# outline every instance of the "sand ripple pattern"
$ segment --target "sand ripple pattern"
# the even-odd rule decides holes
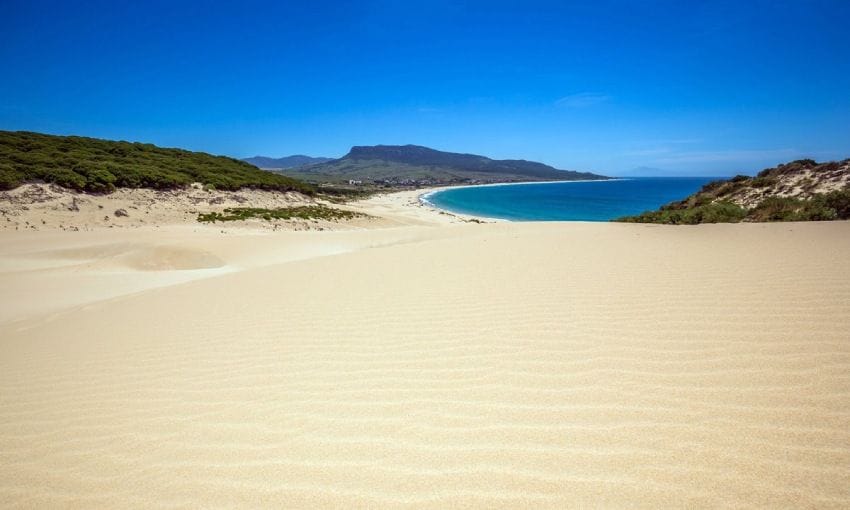
[[[635,225],[493,225],[458,228],[463,235],[405,243],[242,271],[99,303],[23,323],[0,325],[0,507],[483,507],[849,507],[850,501],[850,223],[846,224],[705,226],[678,229]]]

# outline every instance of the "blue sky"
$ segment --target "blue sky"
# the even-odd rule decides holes
[[[557,167],[621,175],[647,166],[672,175],[719,175],[750,172],[803,156],[820,160],[850,158],[850,1],[665,1],[455,2],[375,1],[353,2],[51,2],[4,0],[0,20],[0,129],[26,130],[148,142],[234,156],[303,154],[340,157],[353,145],[413,143],[446,150],[542,161]]]

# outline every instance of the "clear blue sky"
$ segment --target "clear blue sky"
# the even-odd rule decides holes
[[[717,175],[753,171],[787,160],[810,156],[818,160],[850,157],[850,0],[754,1],[501,1],[227,2],[54,2],[4,0],[0,14],[0,128],[140,141],[234,156],[307,154],[340,157],[353,145],[410,143],[495,157],[539,160],[561,168],[623,175],[638,167],[653,167],[672,174]]]

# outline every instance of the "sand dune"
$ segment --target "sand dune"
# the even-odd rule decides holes
[[[367,231],[221,235],[213,230],[105,233],[3,233],[0,267],[4,312],[0,320],[0,501],[7,507],[211,507],[649,507],[668,506],[848,507],[850,493],[850,222],[679,227],[581,223],[406,226]],[[415,215],[396,218],[399,225],[420,222]]]

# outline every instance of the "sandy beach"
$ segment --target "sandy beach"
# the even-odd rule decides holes
[[[381,196],[351,206],[378,219],[333,229],[302,231],[172,222],[121,229],[94,225],[87,231],[4,229],[0,236],[0,506],[12,508],[81,507],[517,508],[614,507],[790,507],[847,508],[850,500],[850,222],[668,226],[604,223],[473,223],[420,205],[417,191]]]

